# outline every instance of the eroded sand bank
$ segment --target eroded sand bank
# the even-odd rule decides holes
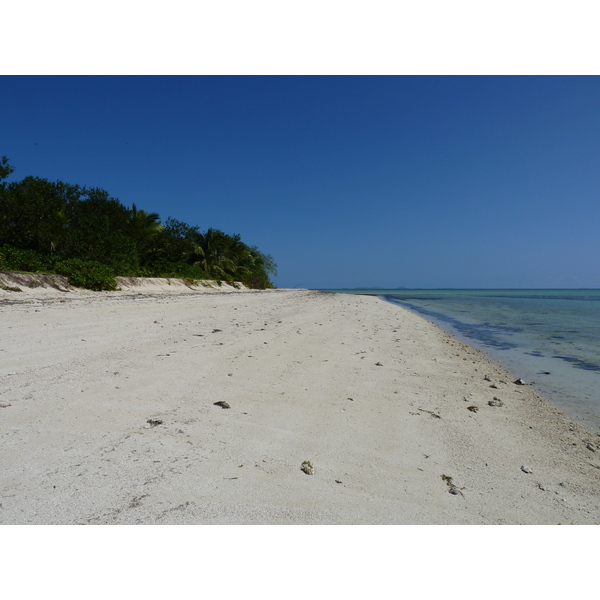
[[[600,516],[600,451],[593,451],[600,438],[569,419],[476,350],[460,342],[414,314],[373,297],[330,294],[296,290],[232,293],[69,293],[56,291],[44,294],[4,292],[0,302],[0,522],[6,524],[540,524],[598,523]],[[300,470],[304,460],[315,466],[312,476]],[[503,406],[490,406],[496,397]]]

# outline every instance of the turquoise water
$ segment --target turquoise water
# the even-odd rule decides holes
[[[595,428],[600,426],[600,290],[371,290],[326,290],[345,293],[372,294],[417,313],[464,341],[484,351],[517,377],[533,383],[534,388],[576,419]]]

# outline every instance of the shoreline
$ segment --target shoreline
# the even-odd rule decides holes
[[[404,308],[434,324],[454,337],[479,350],[510,373],[516,378],[522,378],[540,394],[571,418],[592,431],[600,431],[600,408],[595,400],[597,387],[597,366],[581,358],[577,352],[569,353],[569,349],[559,348],[539,350],[533,337],[524,329],[515,330],[522,338],[516,342],[513,338],[502,337],[491,340],[480,331],[491,325],[479,317],[474,319],[467,314],[466,321],[462,322],[456,312],[453,314],[449,311],[433,312],[431,307],[411,303],[409,299],[395,297],[395,290],[382,290],[376,294],[366,294],[362,291],[357,292],[362,295],[375,295],[395,305]],[[562,290],[524,290],[538,292],[542,291],[555,293]],[[428,290],[407,290],[414,293],[427,292]],[[453,290],[460,293],[473,290]],[[522,323],[516,325],[517,329],[523,327]],[[512,290],[499,290],[504,293]],[[340,293],[351,293],[346,290]],[[435,293],[441,290],[431,290]],[[408,291],[398,290],[403,293]]]
[[[77,524],[596,524],[600,518],[600,438],[553,406],[528,386],[515,385],[507,372],[478,349],[464,343],[418,315],[374,297],[300,290],[165,293],[152,288],[149,292],[29,293],[26,300],[0,304],[1,431],[4,447],[0,485],[0,523]],[[312,462],[314,475],[301,471],[303,461]]]
[[[591,431],[600,430],[600,417],[595,413],[571,401],[570,403],[564,401],[565,392],[542,380],[534,380],[535,376],[544,375],[550,373],[540,373],[540,365],[534,369],[529,363],[523,367],[517,360],[517,355],[511,352],[508,356],[501,351],[498,351],[475,338],[470,337],[460,332],[451,322],[429,315],[422,314],[418,309],[405,306],[391,302],[394,306],[400,306],[405,309],[433,324],[453,337],[478,350],[509,373],[515,379],[523,377],[535,391],[564,413],[568,418],[573,419],[583,426]],[[554,365],[553,371],[559,371],[564,381],[575,383],[566,374],[565,365],[559,363]],[[570,389],[568,385],[563,383],[562,388]]]

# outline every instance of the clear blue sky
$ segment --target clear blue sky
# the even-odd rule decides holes
[[[139,76],[105,77],[1,76],[0,81],[0,156],[6,155],[16,169],[12,181],[30,175],[103,188],[126,204],[206,228],[241,234],[243,240],[274,256],[279,272],[274,282],[281,287],[600,287],[600,77],[387,76],[248,76]]]

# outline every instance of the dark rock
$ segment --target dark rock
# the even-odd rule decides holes
[[[472,412],[478,412],[478,407],[473,405],[474,406],[471,406],[467,407],[468,410]]]
[[[453,495],[463,495],[461,489],[456,486],[453,481],[452,477],[446,475],[442,475],[441,477],[446,483],[448,487],[448,492]]]
[[[304,461],[301,466],[300,469],[305,473],[309,475],[313,475],[315,471],[315,470],[311,462],[312,461]]]
[[[520,378],[516,380],[513,383],[517,385],[526,385],[525,381],[522,379]]]
[[[488,401],[488,405],[490,406],[497,407],[501,407],[504,405],[503,401],[496,397],[494,397],[493,400]]]
[[[212,404],[222,407],[224,409],[229,409],[230,407],[230,406],[227,402],[223,401],[219,401]]]

